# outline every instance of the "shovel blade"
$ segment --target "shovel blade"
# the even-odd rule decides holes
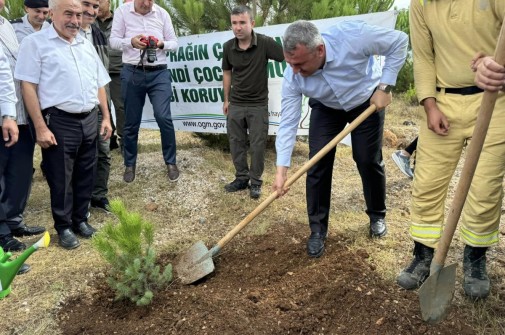
[[[436,323],[444,319],[448,312],[455,290],[456,268],[458,264],[452,264],[443,268],[439,271],[432,273],[419,289],[419,296],[422,318],[425,321],[432,324]]]
[[[198,241],[180,257],[178,263],[174,266],[177,275],[183,284],[190,284],[200,279],[213,272],[215,268],[212,258],[212,255],[202,241]]]

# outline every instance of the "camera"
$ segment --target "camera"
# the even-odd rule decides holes
[[[148,62],[151,63],[155,62],[157,59],[156,52],[157,48],[158,40],[156,37],[152,36],[149,36],[140,38],[141,42],[147,45],[146,49],[147,59]]]

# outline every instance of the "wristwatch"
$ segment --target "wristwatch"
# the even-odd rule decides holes
[[[390,93],[392,89],[393,86],[386,84],[379,84],[377,88],[377,89],[385,92],[386,93]]]
[[[6,115],[2,116],[3,121],[4,120],[7,119],[16,121],[18,119],[14,116],[9,115]]]

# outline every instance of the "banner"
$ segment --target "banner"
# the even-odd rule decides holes
[[[234,36],[232,30],[228,31],[179,37],[179,45],[178,49],[168,54],[168,67],[172,77],[172,87],[173,93],[171,105],[171,112],[175,129],[194,132],[219,133],[226,133],[226,118],[222,111],[223,101],[222,72],[221,67],[223,44]],[[281,93],[283,72],[287,65],[285,61],[281,63],[270,60],[268,66],[269,86],[269,135],[276,135],[280,119]],[[392,11],[345,17],[341,17],[312,21],[322,33],[340,20],[362,20],[372,25],[376,25],[394,29],[397,13]],[[273,38],[280,44],[285,30],[289,24],[276,25],[254,28],[255,31]],[[146,98],[141,127],[146,128],[158,129],[150,102]],[[299,126],[298,135],[307,135],[310,109],[305,98],[301,107],[302,117]]]

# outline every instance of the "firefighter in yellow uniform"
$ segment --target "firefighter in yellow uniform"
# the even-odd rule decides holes
[[[417,149],[415,175],[412,190],[410,233],[414,241],[414,259],[401,273],[397,279],[398,284],[405,289],[414,289],[420,286],[428,276],[432,257],[443,230],[445,202],[449,184],[464,148],[470,141],[483,95],[482,90],[474,84],[474,74],[471,67],[471,60],[478,52],[493,55],[505,13],[505,0],[473,0],[461,1],[439,0],[412,0],[410,7],[410,27],[414,65],[415,85],[418,98],[424,109]],[[500,93],[483,149],[463,211],[460,235],[465,244],[463,261],[464,275],[463,285],[465,294],[473,298],[485,298],[489,295],[490,283],[486,268],[486,252],[489,247],[497,243],[503,193],[502,183],[505,170],[505,96]]]

